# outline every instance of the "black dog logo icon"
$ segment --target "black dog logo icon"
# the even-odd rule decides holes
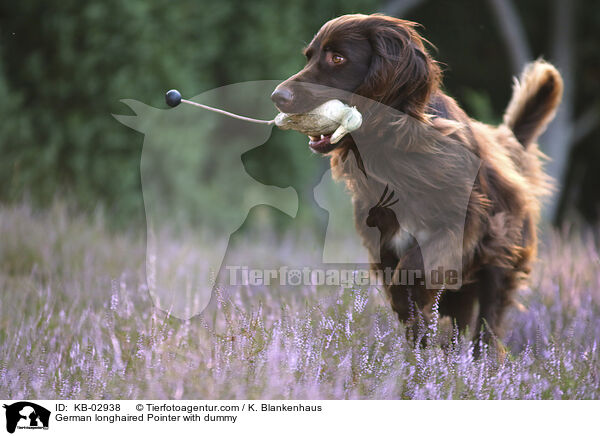
[[[51,412],[48,410],[34,403],[22,401],[14,403],[11,405],[2,405],[6,410],[6,428],[9,433],[14,433],[19,423],[19,428],[34,429],[48,429],[50,416]]]

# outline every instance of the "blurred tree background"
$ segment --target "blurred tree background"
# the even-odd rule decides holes
[[[163,94],[169,88],[179,88],[185,96],[192,96],[217,87],[243,81],[286,78],[304,65],[301,49],[325,21],[341,14],[385,12],[422,23],[424,36],[437,46],[434,56],[445,65],[445,89],[474,117],[493,124],[499,122],[510,95],[511,78],[525,61],[541,56],[557,63],[569,80],[566,110],[557,128],[544,137],[543,145],[559,160],[553,172],[561,181],[560,197],[548,214],[558,221],[577,214],[596,224],[600,207],[600,131],[597,126],[600,114],[600,3],[593,0],[529,0],[524,2],[455,0],[354,0],[234,1],[64,0],[56,3],[26,0],[0,4],[0,154],[0,202],[15,202],[25,198],[42,207],[58,196],[69,198],[83,210],[105,208],[117,226],[139,227],[144,217],[139,165],[144,136],[118,123],[111,115],[131,113],[118,101],[129,97],[165,109]],[[301,135],[274,131],[267,147],[242,157],[249,173],[268,183],[294,186],[309,204],[312,190],[326,161],[310,154]],[[201,171],[211,171],[211,151],[207,151],[203,162],[191,158]],[[198,186],[189,186],[189,193],[198,192],[198,202],[204,201]]]

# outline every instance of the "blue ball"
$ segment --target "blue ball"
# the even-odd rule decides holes
[[[166,93],[165,98],[167,105],[171,107],[175,107],[178,106],[181,102],[182,98],[181,93],[177,90],[174,89],[170,90]]]

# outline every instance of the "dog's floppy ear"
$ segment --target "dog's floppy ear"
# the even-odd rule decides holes
[[[388,17],[380,16],[370,30],[369,38],[372,48],[372,54],[370,68],[364,81],[357,91],[357,94],[365,96],[406,113],[418,119],[424,119],[424,113],[430,95],[439,85],[441,73],[439,67],[426,51],[422,39],[415,29],[416,24],[409,21]]]

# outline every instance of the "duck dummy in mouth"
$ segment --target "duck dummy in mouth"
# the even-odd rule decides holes
[[[296,130],[309,136],[310,140],[309,144],[315,151],[324,152],[330,151],[333,147],[337,143],[347,134],[358,129],[362,123],[362,115],[355,107],[351,107],[336,99],[330,100],[324,103],[308,112],[300,114],[293,114],[279,113],[274,120],[261,120],[239,115],[220,109],[181,98],[181,94],[178,90],[172,89],[165,94],[166,103],[171,107],[177,107],[181,102],[205,109],[248,122],[270,125],[274,124],[282,130]]]
[[[279,113],[275,119],[275,125],[281,129],[286,130],[295,130],[307,135],[311,141],[311,145],[323,142],[330,144],[336,144],[347,134],[358,129],[362,123],[362,115],[356,108],[347,105],[336,99],[328,101],[308,112],[300,114],[293,114]]]

